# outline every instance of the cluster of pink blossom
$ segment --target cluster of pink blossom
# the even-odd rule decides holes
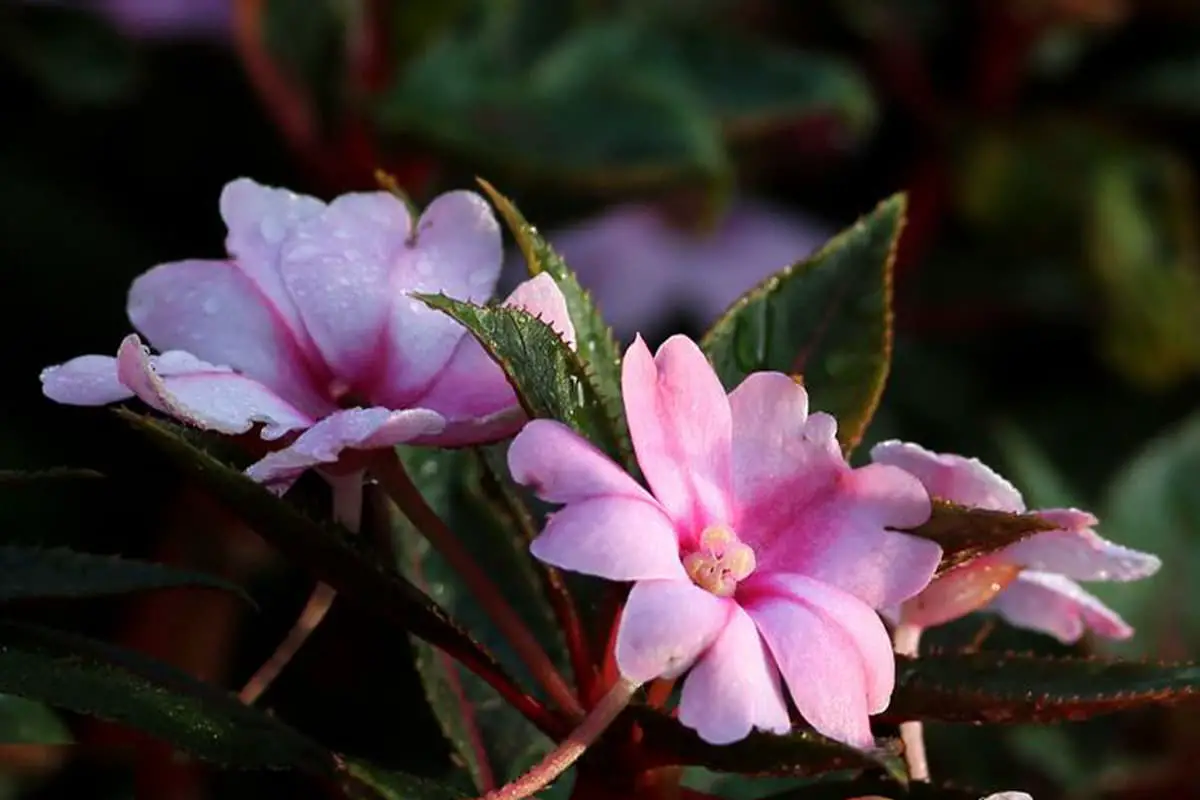
[[[338,469],[361,451],[408,443],[447,447],[516,437],[509,450],[510,473],[546,501],[560,505],[531,548],[547,564],[632,585],[619,622],[614,658],[624,678],[634,684],[684,675],[678,718],[710,743],[730,743],[759,729],[783,733],[791,727],[788,698],[807,723],[830,737],[867,749],[874,744],[869,717],[887,709],[895,680],[894,648],[883,617],[908,626],[934,626],[986,606],[1014,622],[1071,641],[1088,629],[1107,637],[1129,636],[1130,628],[1074,580],[1132,580],[1154,572],[1158,558],[1109,543],[1094,532],[1095,517],[1073,509],[1038,512],[1057,527],[933,579],[942,554],[937,544],[903,532],[928,520],[933,496],[988,510],[1024,511],[1020,493],[981,463],[892,441],[875,447],[870,465],[852,469],[842,454],[831,415],[810,411],[805,388],[782,373],[753,373],[728,394],[698,346],[683,336],[671,337],[654,354],[637,338],[624,355],[622,382],[625,415],[645,486],[571,429],[553,420],[526,420],[504,373],[460,325],[410,295],[434,292],[477,303],[490,299],[502,265],[501,231],[485,199],[463,190],[441,195],[417,219],[389,192],[357,193],[327,203],[242,179],[227,185],[219,206],[228,231],[226,259],[181,261],[156,267],[134,281],[127,306],[131,323],[161,354],[149,355],[136,334],[125,339],[116,356],[82,356],[41,374],[46,396],[63,403],[97,406],[134,396],[186,424],[230,435],[258,429],[275,450],[249,469],[250,476],[281,490],[308,468]],[[558,284],[545,274],[521,284],[507,301],[540,317],[572,344],[574,331]]]

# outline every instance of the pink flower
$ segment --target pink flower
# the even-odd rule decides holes
[[[1072,509],[1050,509],[1036,514],[1060,528],[1027,538],[995,554],[975,560],[937,579],[923,593],[905,603],[899,612],[902,622],[920,627],[938,625],[984,607],[997,612],[1014,625],[1048,633],[1067,643],[1077,641],[1087,628],[1112,639],[1126,638],[1134,632],[1120,617],[1074,581],[1129,581],[1149,577],[1162,565],[1156,556],[1116,545],[1092,531],[1098,520],[1089,513]],[[980,461],[947,454],[934,454],[914,444],[891,441],[879,444],[870,452],[874,463],[899,467],[919,479],[931,495],[973,507],[1017,513],[1026,511],[1022,496],[1011,484]]]
[[[163,355],[150,356],[134,334],[122,342],[117,358],[88,355],[42,371],[43,392],[54,401],[80,405],[103,405],[136,395],[153,407],[191,425],[228,434],[244,433],[258,423],[266,441],[303,433],[250,468],[249,475],[281,490],[310,466],[335,462],[344,448],[371,449],[407,442],[450,446],[499,439],[515,433],[525,418],[503,373],[464,327],[408,295],[441,292],[458,299],[481,303],[491,296],[502,264],[501,233],[491,209],[481,196],[464,190],[440,195],[415,222],[402,202],[387,192],[351,193],[327,203],[239,178],[225,186],[219,206],[228,230],[226,260],[189,260],[159,265],[135,279],[126,308],[131,322]],[[552,279],[544,275],[521,284],[506,301],[541,316],[573,344],[574,334],[563,297]]]
[[[616,643],[616,662],[625,678],[638,683],[691,671],[682,687],[679,720],[712,744],[744,738],[754,728],[784,733],[790,726],[779,673],[801,715],[821,733],[865,749],[873,744],[868,716],[887,707],[894,682],[894,661],[887,631],[873,609],[910,598],[927,585],[941,556],[937,545],[887,529],[922,524],[930,514],[929,498],[919,483],[901,470],[878,465],[852,470],[845,462],[835,438],[836,420],[823,413],[809,414],[806,391],[783,373],[754,373],[728,396],[699,348],[686,337],[673,336],[653,356],[639,337],[626,352],[622,380],[625,408],[638,461],[650,487],[649,492],[586,441],[558,422],[534,420],[513,440],[508,459],[513,476],[548,502],[563,504],[531,547],[536,558],[565,569],[634,583],[621,618]]]
[[[808,256],[830,236],[820,225],[757,200],[737,200],[712,232],[696,233],[672,226],[660,211],[649,205],[622,205],[579,225],[549,235],[548,239],[576,273],[620,338],[626,340],[670,321],[673,314],[686,313],[704,326],[712,322],[738,297],[775,272]]]

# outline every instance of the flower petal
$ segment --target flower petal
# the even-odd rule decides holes
[[[319,214],[326,208],[326,204],[315,198],[284,189],[265,186],[247,178],[237,178],[223,188],[219,202],[220,213],[228,229],[226,248],[238,269],[246,275],[276,310],[285,325],[310,358],[317,354],[305,330],[297,308],[283,282],[279,267],[281,245],[298,224]]]
[[[410,219],[404,203],[386,191],[342,194],[319,214],[299,222],[281,247],[280,274],[305,326],[324,359],[338,379],[365,395],[383,371],[387,345],[386,330],[397,288],[392,282],[393,266],[403,257],[410,231]]]
[[[389,447],[412,440],[421,435],[437,431],[444,422],[439,415],[426,409],[395,410],[377,407],[341,410],[319,421],[303,433],[290,446],[268,455],[247,469],[248,476],[282,494],[308,467],[337,462],[343,450],[350,449],[366,450]]]
[[[542,500],[557,503],[572,503],[601,496],[622,496],[650,503],[655,502],[636,481],[591,443],[562,423],[555,420],[531,420],[515,438],[508,451],[508,464],[514,480],[523,485],[530,486]]]
[[[316,417],[335,408],[315,387],[299,345],[284,323],[281,310],[263,295],[249,277],[231,262],[191,260],[159,265],[136,278],[131,287],[127,299],[127,314],[134,325],[159,351],[183,350],[209,362],[226,365],[271,389],[295,406]]]
[[[616,642],[616,661],[622,675],[627,679],[642,683],[658,677],[676,677],[688,669],[695,661],[720,635],[736,606],[731,600],[720,598],[698,587],[686,578],[679,580],[650,580],[637,582],[631,590],[621,617]]]
[[[803,575],[777,574],[748,581],[746,588],[753,599],[747,601],[748,606],[771,597],[797,602],[820,614],[847,634],[856,647],[866,680],[867,706],[869,713],[875,714],[887,709],[895,682],[895,661],[890,637],[878,614],[855,596]]]
[[[276,439],[291,430],[308,428],[314,421],[263,385],[228,369],[208,364],[188,354],[176,351],[165,353],[153,361],[137,335],[129,335],[122,343],[117,356],[118,378],[141,399],[156,409],[177,419],[197,427],[229,434],[245,433],[256,423],[265,423],[261,436],[265,439]]]
[[[378,388],[378,402],[397,406],[414,402],[446,364],[466,330],[448,316],[407,295],[411,293],[441,293],[459,300],[482,303],[493,295],[503,258],[501,231],[492,209],[478,193],[457,190],[436,197],[421,216],[412,235],[397,252],[397,261],[391,277],[391,297],[386,330],[387,363]]]
[[[927,520],[931,509],[927,493],[916,479],[897,468],[873,464],[853,471],[813,458],[812,467],[776,481],[771,491],[757,494],[752,507],[744,508],[737,528],[739,536],[754,549],[759,571],[804,574],[846,591],[875,608],[896,604],[920,592],[929,584],[942,554],[937,544],[888,529],[915,525]],[[806,431],[826,415],[813,414],[806,426]]]
[[[778,665],[799,713],[819,732],[829,737],[863,749],[875,746],[869,722],[869,682],[862,653],[853,634],[824,610],[788,597],[765,595],[745,606],[757,625]]]
[[[653,357],[640,337],[626,350],[621,383],[631,436],[640,466],[655,496],[682,529],[696,533],[709,523],[730,521],[732,510],[728,507],[732,489],[731,416],[729,402],[717,376],[696,344],[686,337],[678,335],[667,340]]]
[[[618,581],[657,579],[687,579],[680,558],[677,537],[667,517],[655,503],[625,496],[604,496],[573,503],[550,515],[542,532],[531,544],[531,553],[541,561],[564,569]]]
[[[990,607],[1013,625],[1046,633],[1068,644],[1076,642],[1088,628],[1101,636],[1112,639],[1124,639],[1133,635],[1133,629],[1116,613],[1073,581],[1059,575],[1026,570],[995,599]]]
[[[448,446],[503,438],[517,431],[526,417],[505,374],[474,336],[468,334],[462,337],[449,360],[426,392],[414,401],[415,405],[436,410],[450,421],[445,432],[428,443]],[[567,312],[565,299],[554,280],[546,273],[522,283],[503,304],[522,308],[540,317],[558,331],[570,345],[574,346],[574,330]]]
[[[1022,496],[1014,486],[979,460],[951,454],[936,454],[918,445],[891,440],[877,444],[871,451],[872,461],[879,464],[888,464],[902,469],[918,478],[931,495],[971,507],[1012,512],[1024,512],[1025,506]]]
[[[1006,548],[1002,553],[1005,559],[1033,570],[1060,574],[1071,579],[1084,581],[1103,580],[1124,582],[1141,579],[1154,574],[1161,566],[1161,560],[1156,556],[1112,543],[1097,534],[1090,528],[1098,522],[1093,515],[1072,509],[1038,511],[1038,516],[1051,523],[1061,525],[1063,529],[1040,533]]]
[[[70,360],[62,364],[48,367],[42,370],[40,378],[44,395],[55,402],[66,404],[87,406],[104,405],[132,397],[134,393],[117,378],[117,361],[113,356],[85,355]]]
[[[712,744],[727,744],[743,739],[755,728],[779,734],[787,733],[791,726],[787,708],[781,689],[779,672],[765,646],[754,622],[744,610],[735,606],[722,633],[697,662],[684,682],[679,705],[679,722],[697,731],[701,738]]]

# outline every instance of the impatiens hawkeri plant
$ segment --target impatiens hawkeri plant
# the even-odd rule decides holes
[[[978,461],[895,441],[876,445],[863,466],[850,465],[883,391],[891,356],[891,268],[906,205],[892,197],[806,260],[788,266],[739,298],[699,342],[675,335],[653,353],[639,337],[622,353],[599,312],[565,263],[502,194],[450,191],[417,215],[397,191],[358,193],[321,201],[239,178],[220,197],[228,257],[161,264],[133,281],[126,310],[134,329],[112,355],[84,355],[42,372],[43,392],[56,402],[98,406],[136,398],[158,414],[122,409],[116,413],[284,555],[320,581],[301,622],[237,696],[101,642],[41,627],[6,623],[0,631],[0,690],[140,728],[197,757],[231,767],[295,769],[349,798],[702,798],[710,795],[680,786],[689,769],[801,779],[780,798],[981,798],[987,793],[932,783],[924,752],[921,722],[1019,723],[1071,720],[1190,696],[1200,681],[1197,667],[970,651],[917,652],[921,631],[981,609],[1070,643],[1089,631],[1113,639],[1133,634],[1127,624],[1073,581],[1145,579],[1159,559],[1103,540],[1095,516],[1073,509],[1027,512],[1018,490]],[[336,595],[412,638],[430,709],[456,756],[456,770],[437,781],[379,768],[354,753],[339,753],[253,706]],[[84,596],[195,583],[240,591],[215,579],[132,561],[9,546],[2,598]],[[504,218],[531,274],[503,303],[491,300],[502,261],[502,229],[493,208]],[[332,520],[315,519],[288,492],[309,470],[328,484]]]

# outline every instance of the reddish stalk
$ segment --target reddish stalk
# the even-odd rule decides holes
[[[675,679],[660,678],[652,682],[647,691],[647,704],[652,707],[657,708],[663,708],[669,699],[675,684]]]
[[[370,470],[372,474],[413,525],[431,544],[463,580],[476,599],[554,703],[570,716],[577,719],[584,715],[581,704],[531,632],[512,608],[499,590],[455,535],[427,503],[394,453],[381,450],[372,460]]]
[[[618,681],[599,703],[593,708],[574,731],[570,734],[540,763],[524,775],[500,789],[486,794],[480,800],[522,800],[545,788],[575,763],[628,705],[640,685],[623,679]]]
[[[929,782],[930,775],[925,747],[922,722],[918,720],[909,720],[900,724],[901,739],[904,746],[904,754],[910,778],[915,781]],[[895,653],[913,658],[918,655],[920,641],[923,629],[917,626],[901,624],[896,628],[893,638]]]
[[[332,605],[337,591],[325,583],[317,583],[296,621],[284,639],[272,654],[250,678],[239,693],[239,697],[245,704],[253,704],[270,686],[324,619]],[[363,503],[363,484],[361,471],[352,474],[331,479],[330,483],[333,496],[333,518],[353,533],[357,533],[361,526]]]

